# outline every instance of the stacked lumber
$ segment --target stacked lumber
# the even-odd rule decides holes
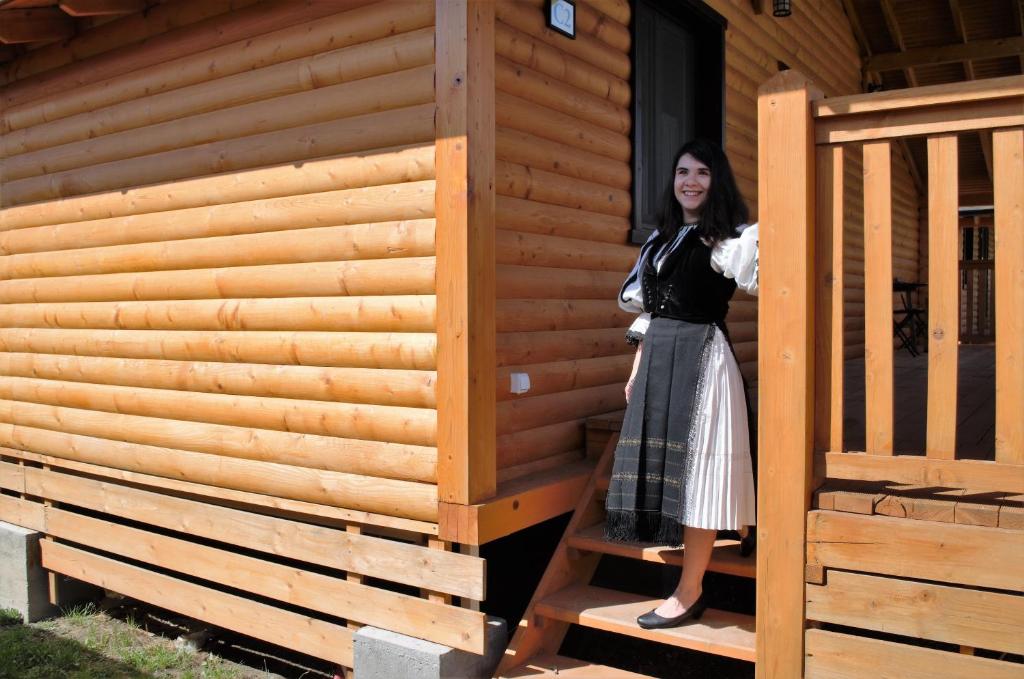
[[[615,298],[624,273],[631,267],[637,251],[628,244],[631,211],[630,12],[625,3],[576,3],[577,40],[569,40],[545,27],[542,0],[497,3],[495,13],[495,137],[496,245],[497,464],[499,481],[560,464],[580,456],[585,447],[583,422],[589,416],[623,407],[622,387],[632,363],[632,351],[622,337],[632,318],[618,309]],[[511,373],[527,372],[531,390],[521,395],[511,393]]]

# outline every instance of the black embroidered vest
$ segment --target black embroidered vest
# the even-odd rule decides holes
[[[735,281],[712,270],[710,262],[711,250],[693,230],[685,236],[682,242],[664,261],[659,272],[655,267],[653,256],[648,259],[642,273],[642,286],[645,311],[651,313],[652,318],[661,316],[694,323],[723,325],[729,308],[729,302],[737,287]]]

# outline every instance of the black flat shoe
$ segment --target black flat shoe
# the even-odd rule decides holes
[[[637,623],[641,629],[663,629],[676,627],[691,619],[698,620],[702,617],[706,607],[703,593],[686,611],[678,616],[669,618],[659,615],[653,610],[638,617]]]

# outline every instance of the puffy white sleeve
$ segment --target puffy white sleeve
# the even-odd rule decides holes
[[[643,245],[637,260],[633,268],[623,284],[618,297],[618,304],[622,310],[639,314],[627,331],[625,339],[632,344],[638,344],[645,335],[651,319],[650,314],[643,311],[644,305],[642,287],[642,272],[646,258],[650,255],[650,251],[657,236],[656,230]]]
[[[758,225],[754,224],[744,228],[738,237],[725,240],[718,243],[712,251],[711,256],[711,266],[713,270],[735,280],[739,288],[751,294],[756,295],[758,291]]]

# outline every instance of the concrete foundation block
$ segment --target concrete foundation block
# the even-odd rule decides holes
[[[41,533],[12,524],[0,521],[0,608],[12,609],[20,613],[24,622],[29,623],[58,614],[60,607],[66,607],[97,596],[99,590],[91,585],[59,575],[58,590],[60,598],[57,607],[49,602],[50,591],[48,573],[41,565],[40,548]]]
[[[481,656],[389,631],[367,626],[358,630],[354,636],[354,679],[490,679],[507,646],[508,632],[506,621],[490,616],[487,620],[486,653]]]

